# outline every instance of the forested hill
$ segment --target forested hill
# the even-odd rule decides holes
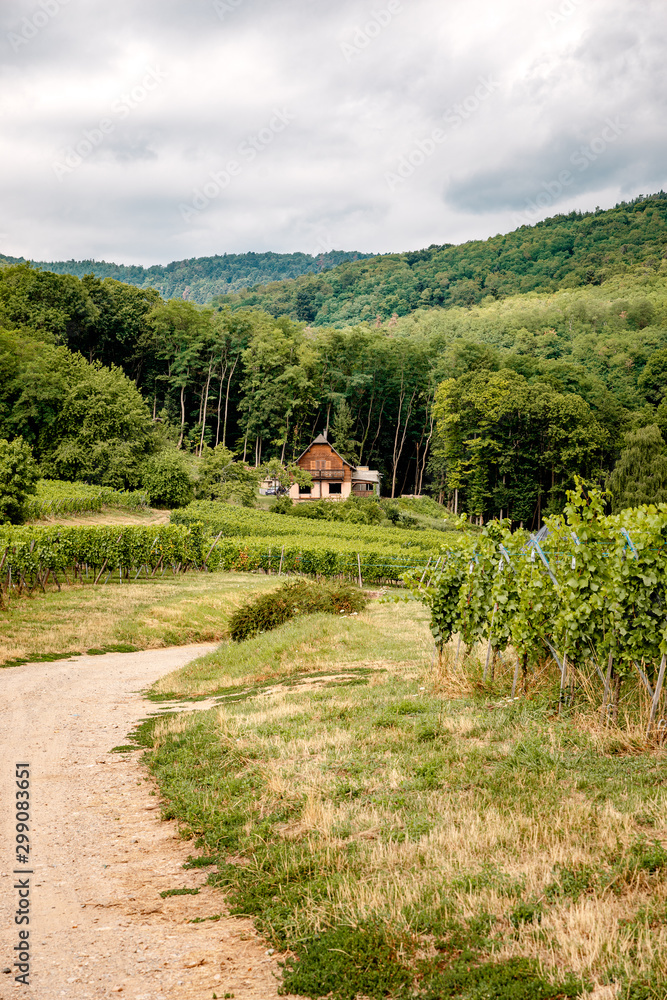
[[[667,194],[663,192],[621,204],[610,210],[555,216],[533,226],[524,226],[508,234],[457,245],[432,246],[424,250],[346,262],[326,273],[310,274],[221,297],[215,302],[237,308],[261,309],[275,316],[284,315],[313,325],[342,327],[364,321],[385,320],[406,315],[421,307],[472,306],[490,296],[495,299],[530,291],[550,292],[559,289],[601,284],[609,276],[630,271],[637,263],[661,261],[667,249]]]
[[[136,265],[121,265],[96,260],[48,262],[32,262],[35,268],[62,275],[67,274],[81,278],[91,273],[100,278],[110,278],[144,289],[156,289],[164,299],[183,298],[202,304],[209,302],[216,296],[241,292],[250,287],[320,273],[344,262],[362,259],[368,256],[357,252],[332,251],[315,257],[304,253],[282,254],[273,252],[217,255],[173,262],[165,266],[157,265],[146,268]],[[0,263],[23,263],[24,259],[0,255]]]

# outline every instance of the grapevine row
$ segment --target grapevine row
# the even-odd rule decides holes
[[[124,509],[137,509],[147,506],[149,501],[148,495],[143,491],[117,491],[111,488],[49,480],[40,480],[37,485],[37,493],[27,501],[25,513],[28,520],[36,520],[47,517],[100,511],[104,506]]]
[[[667,504],[629,509],[612,516],[604,516],[604,496],[599,492],[585,493],[580,487],[571,493],[563,515],[549,518],[537,537],[514,531],[497,521],[488,525],[480,538],[463,540],[459,550],[444,553],[430,586],[420,585],[412,573],[412,589],[430,606],[433,633],[440,651],[456,633],[469,651],[477,641],[487,644],[485,676],[500,652],[511,645],[517,656],[514,687],[549,657],[559,664],[561,680],[561,705],[573,697],[575,686],[586,677],[600,685],[602,717],[617,719],[622,689],[631,679],[648,693],[655,717],[665,676],[667,645]]]
[[[175,572],[185,572],[188,568],[205,568],[208,550],[207,539],[201,525],[183,526],[167,526],[155,527],[0,527],[0,595],[6,600],[15,591],[31,591],[44,588],[50,578],[59,586],[61,582],[70,582],[70,578],[95,582],[104,581],[104,575],[118,571],[121,578],[131,572],[152,575],[160,569],[170,568]]]

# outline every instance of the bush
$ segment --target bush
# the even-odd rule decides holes
[[[38,470],[30,448],[20,436],[10,443],[4,439],[0,439],[0,523],[21,524],[26,518],[29,498],[36,493],[38,474]]]
[[[143,479],[143,485],[149,495],[151,506],[171,509],[187,506],[194,499],[194,482],[189,472],[183,455],[176,451],[164,451],[155,456],[148,461]]]
[[[230,636],[233,641],[240,642],[257,634],[277,627],[299,614],[324,612],[335,614],[343,612],[357,612],[363,610],[367,603],[367,599],[361,591],[349,585],[329,586],[308,583],[304,580],[299,580],[284,585],[274,592],[260,596],[237,610],[230,619]]]
[[[345,500],[324,499],[295,504],[287,497],[282,497],[275,501],[271,508],[271,513],[284,514],[291,516],[314,520],[322,520],[372,525],[381,523],[385,520],[380,498],[366,497],[350,497]]]

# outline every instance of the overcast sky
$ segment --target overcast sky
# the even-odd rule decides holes
[[[189,0],[0,0],[0,253],[42,260],[95,258],[144,265],[223,252],[352,250],[386,252],[486,237],[561,211],[602,207],[667,186],[667,4],[662,0]]]

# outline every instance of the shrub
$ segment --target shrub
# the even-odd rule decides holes
[[[299,614],[324,612],[334,614],[342,612],[357,612],[363,610],[367,602],[365,595],[358,589],[348,585],[328,586],[308,583],[304,580],[298,580],[284,585],[272,593],[261,595],[237,610],[230,619],[230,636],[233,641],[240,642],[257,634],[277,627]]]
[[[147,464],[143,482],[144,487],[149,494],[151,505],[171,509],[187,506],[194,499],[194,483],[186,465],[183,455],[176,451],[164,451],[151,458]]]
[[[0,523],[20,524],[26,519],[29,497],[36,493],[38,472],[30,447],[20,436],[11,442],[0,438]]]

